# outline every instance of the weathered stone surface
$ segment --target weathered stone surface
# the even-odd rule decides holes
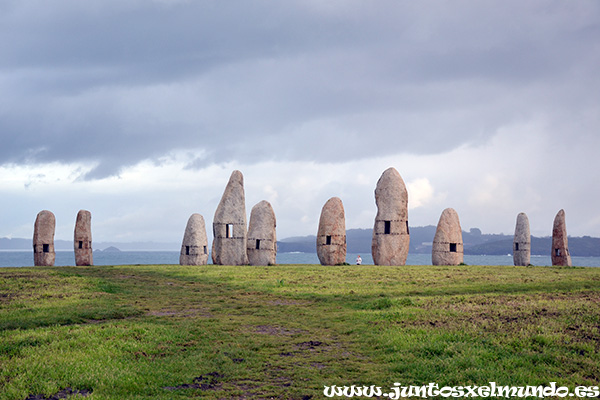
[[[213,223],[213,232],[214,238],[212,248],[212,256],[213,264],[220,265],[244,265],[248,264],[246,249],[247,245],[247,237],[245,200],[245,196],[243,184],[243,176],[241,172],[236,170],[232,174],[214,216]]]
[[[565,213],[562,208],[557,214],[554,220],[552,236],[552,252],[551,256],[552,260],[552,265],[561,266],[572,266],[571,257],[569,251],[565,217]]]
[[[408,222],[408,194],[403,179],[395,168],[391,167],[384,171],[377,183],[375,191],[375,198],[378,211],[375,219],[372,243],[372,254],[375,265],[405,265],[408,254],[410,240]]]
[[[458,215],[455,210],[451,208],[447,208],[442,213],[439,220],[434,238],[432,249],[432,265],[458,265],[463,263],[463,249],[462,230],[460,224]]]
[[[263,200],[254,206],[251,211],[248,233],[247,246],[247,252],[248,260],[250,265],[274,265],[276,261],[277,246],[276,241],[276,220],[274,211],[270,203]]]
[[[80,210],[77,215],[74,233],[74,243],[75,265],[80,266],[89,266],[93,265],[92,233],[91,232],[91,213],[86,210]]]
[[[55,262],[54,235],[55,233],[55,217],[53,213],[44,209],[37,215],[34,227],[33,243],[34,257],[34,266],[53,266]]]
[[[197,213],[193,213],[189,218],[186,227],[182,243],[180,254],[180,265],[206,265],[208,261],[208,244],[205,223],[203,216]]]
[[[326,202],[322,209],[319,224],[316,242],[317,248],[317,255],[322,265],[337,265],[346,262],[346,244],[345,211],[341,199],[337,197],[333,197]]]
[[[526,266],[530,265],[531,244],[530,227],[527,215],[524,213],[519,213],[517,217],[516,225],[513,244],[513,260],[515,266]]]

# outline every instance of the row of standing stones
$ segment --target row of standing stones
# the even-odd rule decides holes
[[[34,262],[34,266],[53,266],[55,262],[54,236],[55,232],[55,217],[53,213],[44,209],[37,215],[34,226],[33,244]],[[80,210],[77,215],[74,233],[74,244],[75,262],[77,266],[88,266],[93,265],[92,238],[91,231],[91,213],[86,210]]]
[[[246,222],[245,196],[242,172],[235,170],[231,176],[215,213],[213,225],[212,263],[218,265],[275,265],[277,251],[275,214],[270,203],[263,200],[252,208],[248,230]],[[408,222],[408,194],[403,180],[397,170],[392,167],[385,170],[377,183],[375,193],[377,212],[373,230],[372,253],[374,265],[405,265],[408,254],[410,236]],[[338,265],[346,262],[346,243],[345,212],[341,199],[335,196],[326,202],[321,213],[316,240],[317,254],[322,265]],[[463,249],[462,232],[457,211],[449,207],[441,213],[432,245],[432,265],[459,265],[463,263]],[[208,261],[208,243],[203,215],[195,213],[190,216],[185,231],[180,254],[180,265],[205,265]],[[43,210],[36,218],[33,241],[35,266],[53,266],[55,259],[54,243],[55,218],[51,211]],[[75,260],[77,266],[93,265],[91,226],[91,212],[81,209],[77,215],[74,237]],[[525,213],[520,213],[517,217],[513,246],[514,265],[525,266],[530,264],[531,244],[529,222]],[[572,266],[569,253],[564,210],[560,210],[554,221],[551,259],[553,265]]]
[[[373,230],[372,245],[372,254],[375,265],[405,265],[408,254],[410,238],[408,222],[408,194],[403,180],[396,169],[389,167],[382,175],[376,185],[375,196],[377,211]],[[322,265],[335,265],[344,263],[346,258],[345,213],[341,199],[335,197],[328,200],[322,210],[317,237],[317,254]],[[432,265],[461,265],[464,260],[462,230],[457,212],[451,208],[446,208],[441,214],[432,245]],[[513,246],[513,263],[518,266],[530,266],[531,248],[531,238],[528,218],[525,213],[520,213],[517,217]],[[564,210],[560,210],[555,217],[552,238],[552,264],[560,266],[572,266],[569,253]]]

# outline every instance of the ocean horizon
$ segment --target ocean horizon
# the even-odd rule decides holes
[[[126,265],[165,264],[170,265],[179,264],[179,251],[116,251],[114,252],[94,252],[94,266],[111,265]],[[0,267],[28,267],[33,266],[33,251],[0,250]],[[464,255],[464,261],[466,265],[513,265],[512,255],[495,256],[487,255]],[[320,264],[316,253],[289,252],[290,253],[277,253],[277,264]],[[56,251],[55,266],[75,266],[74,251]],[[582,257],[572,256],[573,266],[586,267],[600,267],[600,257]],[[406,265],[431,265],[431,254],[413,254],[409,253]],[[531,255],[531,264],[535,266],[551,266],[551,257]],[[362,260],[362,265],[374,265],[371,254],[360,253]],[[346,262],[353,265],[359,253],[347,253]],[[209,266],[211,261],[209,256]]]

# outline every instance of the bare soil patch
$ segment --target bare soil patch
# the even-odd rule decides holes
[[[291,336],[297,334],[303,333],[305,331],[298,329],[290,329],[278,326],[266,325],[259,325],[254,328],[255,332],[260,334],[264,334],[276,336]]]
[[[201,317],[210,318],[214,316],[205,309],[192,308],[190,309],[176,310],[172,310],[166,309],[150,311],[145,314],[151,316],[166,317],[164,316],[190,317],[199,316]]]
[[[292,306],[301,305],[308,305],[311,303],[310,302],[288,299],[276,299],[278,300],[273,300],[268,302],[267,304],[272,305],[278,306],[283,305],[294,305]]]
[[[314,350],[323,346],[327,346],[326,344],[320,341],[319,341],[309,340],[311,341],[302,342],[295,345],[301,350]]]
[[[186,389],[214,390],[221,388],[222,385],[221,381],[224,377],[224,375],[217,372],[212,372],[207,374],[201,375],[193,379],[193,383],[189,384],[183,384],[174,386],[162,387],[166,390],[171,391]]]
[[[43,395],[30,395],[24,400],[52,400],[67,399],[68,397],[75,396],[88,397],[92,392],[92,390],[82,389],[65,388],[61,390],[53,395],[47,397]]]

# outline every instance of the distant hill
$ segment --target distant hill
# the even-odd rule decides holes
[[[0,238],[0,250],[32,250],[32,239],[23,239],[17,238],[13,239],[7,238]],[[55,242],[55,248],[57,245]]]
[[[127,243],[113,242],[93,242],[93,246],[94,250],[102,249],[106,249],[110,247],[116,247],[124,251],[153,251],[157,250],[164,251],[179,251],[181,243],[141,242],[131,242]],[[14,238],[0,238],[0,250],[32,250],[32,239]],[[58,251],[62,251],[73,250],[73,242],[64,240],[55,240],[55,249]]]
[[[600,257],[600,238],[594,238],[587,236],[582,237],[569,237],[568,242],[571,255],[578,256],[589,256]],[[478,245],[470,247],[465,246],[465,254],[482,255],[499,255],[512,254],[512,249],[513,239],[512,238],[488,242]],[[531,254],[536,255],[549,255],[552,244],[552,237],[544,237],[540,238],[531,236]]]
[[[513,236],[500,234],[482,234],[478,228],[472,228],[469,232],[463,231],[464,253],[471,255],[501,255],[512,254]],[[435,233],[436,227],[431,225],[422,227],[409,227],[410,237],[409,252],[415,254],[427,254],[431,252],[432,244]],[[352,253],[371,253],[372,229],[350,229],[346,231],[347,239],[347,252]],[[582,237],[569,237],[569,247],[571,255],[578,256],[600,256],[600,239],[587,236]],[[299,237],[292,237],[284,239],[278,242],[278,252],[293,252],[316,253],[316,235]],[[551,237],[532,237],[532,255],[549,255],[551,246]]]
[[[471,255],[501,255],[512,254],[512,247],[513,237],[509,235],[497,234],[484,234],[477,228],[472,228],[467,232],[463,230],[464,253]],[[100,250],[114,247],[124,251],[180,251],[180,243],[142,242],[93,242],[93,249]],[[410,227],[410,239],[409,252],[413,254],[430,254],[436,227],[431,225],[421,227]],[[350,229],[346,231],[347,239],[347,252],[352,253],[371,253],[372,229]],[[316,235],[286,238],[277,242],[279,252],[293,252],[316,253]],[[569,248],[572,255],[577,256],[595,256],[600,257],[600,239],[587,236],[581,237],[569,237]],[[32,250],[32,239],[12,238],[0,238],[0,250]],[[549,255],[551,246],[551,237],[536,237],[532,236],[532,255]],[[73,250],[73,242],[64,240],[55,240],[55,248],[59,251]]]
[[[431,225],[422,227],[409,227],[410,237],[409,252],[414,253],[430,253],[434,236],[437,227]],[[346,231],[347,249],[349,253],[371,253],[372,229],[350,229]],[[316,235],[309,235],[311,236],[292,237],[281,240],[278,244],[278,252],[291,252],[296,251],[310,253],[316,253]],[[476,245],[509,237],[504,235],[483,235],[479,229],[475,228],[467,232],[463,232],[463,240],[466,246]],[[511,242],[512,249],[512,237],[510,237]]]
[[[312,236],[293,237],[287,238],[277,242],[278,248],[278,252],[293,252],[312,253],[316,253],[316,236]]]
[[[114,246],[111,246],[101,251],[104,252],[120,252],[122,251],[118,248]]]

